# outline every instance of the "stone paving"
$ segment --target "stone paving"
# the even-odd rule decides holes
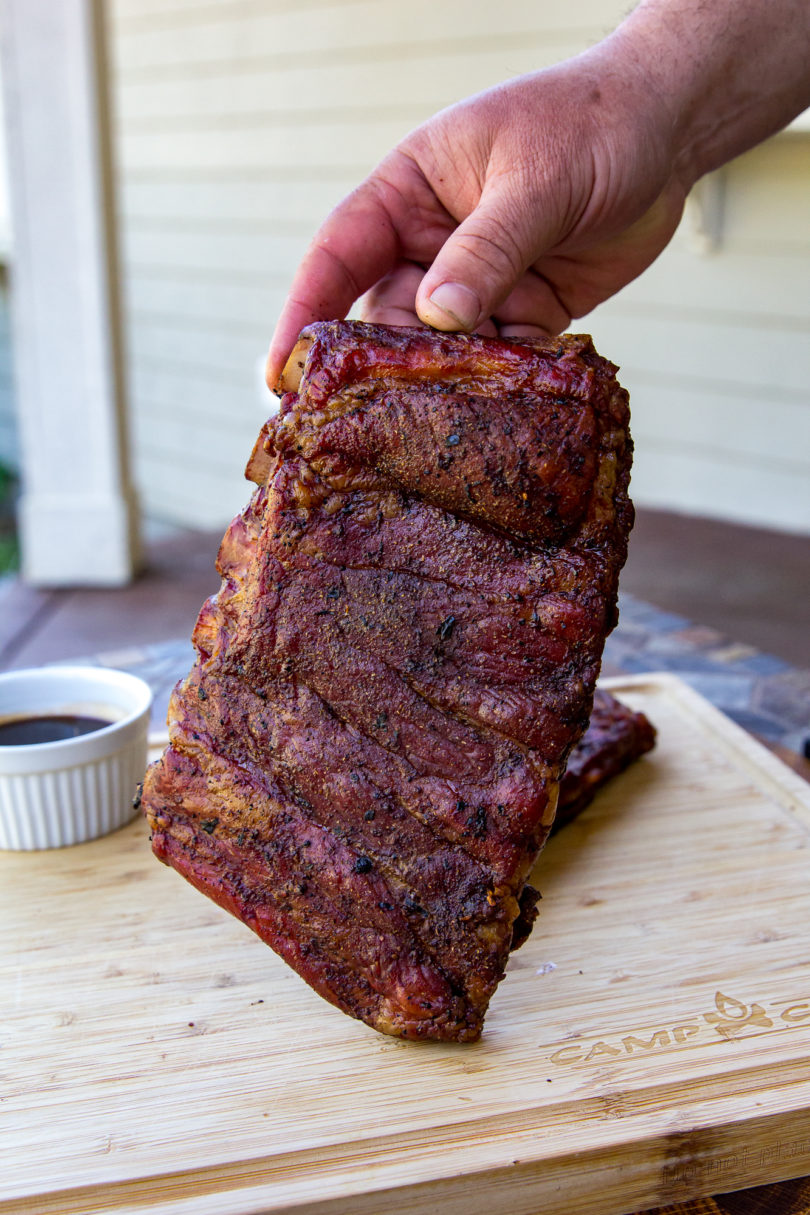
[[[605,645],[604,673],[629,674],[663,671],[674,673],[741,726],[765,740],[804,755],[810,735],[810,670],[796,668],[779,658],[730,640],[714,629],[695,625],[682,617],[661,610],[626,594],[620,596],[620,623]]]

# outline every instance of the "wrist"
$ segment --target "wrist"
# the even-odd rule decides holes
[[[810,103],[810,72],[807,65],[807,47],[810,42],[810,7],[805,0],[775,0],[766,6],[761,0],[644,0],[605,42],[621,65],[646,81],[647,92],[663,107],[659,116],[671,141],[672,173],[687,191],[699,178],[779,130]]]
[[[601,44],[614,72],[619,72],[632,95],[632,106],[643,116],[643,120],[662,157],[666,159],[668,176],[677,180],[686,195],[705,170],[692,117],[700,109],[695,97],[697,89],[679,56],[671,53],[669,41],[674,32],[650,17],[643,7],[636,10]]]

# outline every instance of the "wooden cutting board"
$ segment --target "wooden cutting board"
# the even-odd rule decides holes
[[[810,795],[806,784],[675,678],[654,676],[605,683],[659,728],[659,745],[546,848],[533,879],[543,893],[540,919],[493,1000],[481,1043],[464,1046],[413,1044],[383,1038],[326,1005],[248,931],[152,858],[141,821],[103,840],[55,852],[0,855],[0,1212],[219,1215],[293,1211],[300,1215],[433,1215],[615,1215],[688,1197],[810,1173]]]

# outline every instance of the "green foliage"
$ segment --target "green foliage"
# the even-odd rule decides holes
[[[0,509],[4,505],[8,499],[12,498],[16,487],[16,476],[0,462]]]
[[[0,575],[16,571],[19,567],[19,548],[16,535],[0,535]]]
[[[15,571],[19,568],[19,549],[15,526],[14,505],[17,488],[17,477],[7,468],[0,463],[0,575]]]

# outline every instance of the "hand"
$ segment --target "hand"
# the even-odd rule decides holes
[[[810,103],[810,3],[798,0],[642,0],[613,34],[583,55],[552,68],[514,80],[442,112],[407,137],[328,218],[315,237],[295,277],[272,342],[268,360],[268,383],[273,387],[301,328],[312,320],[343,317],[361,295],[365,319],[516,336],[559,332],[640,274],[665,247],[677,227],[687,192],[698,178],[772,134]]]
[[[576,59],[492,89],[438,114],[406,138],[351,195],[333,211],[314,238],[294,280],[273,341],[268,362],[268,384],[274,385],[301,328],[312,320],[342,317],[365,292],[361,313],[366,320],[516,336],[557,333],[628,283],[652,262],[670,240],[682,212],[686,189],[672,174],[672,151],[666,136],[672,121],[631,64],[621,74],[603,46]]]

